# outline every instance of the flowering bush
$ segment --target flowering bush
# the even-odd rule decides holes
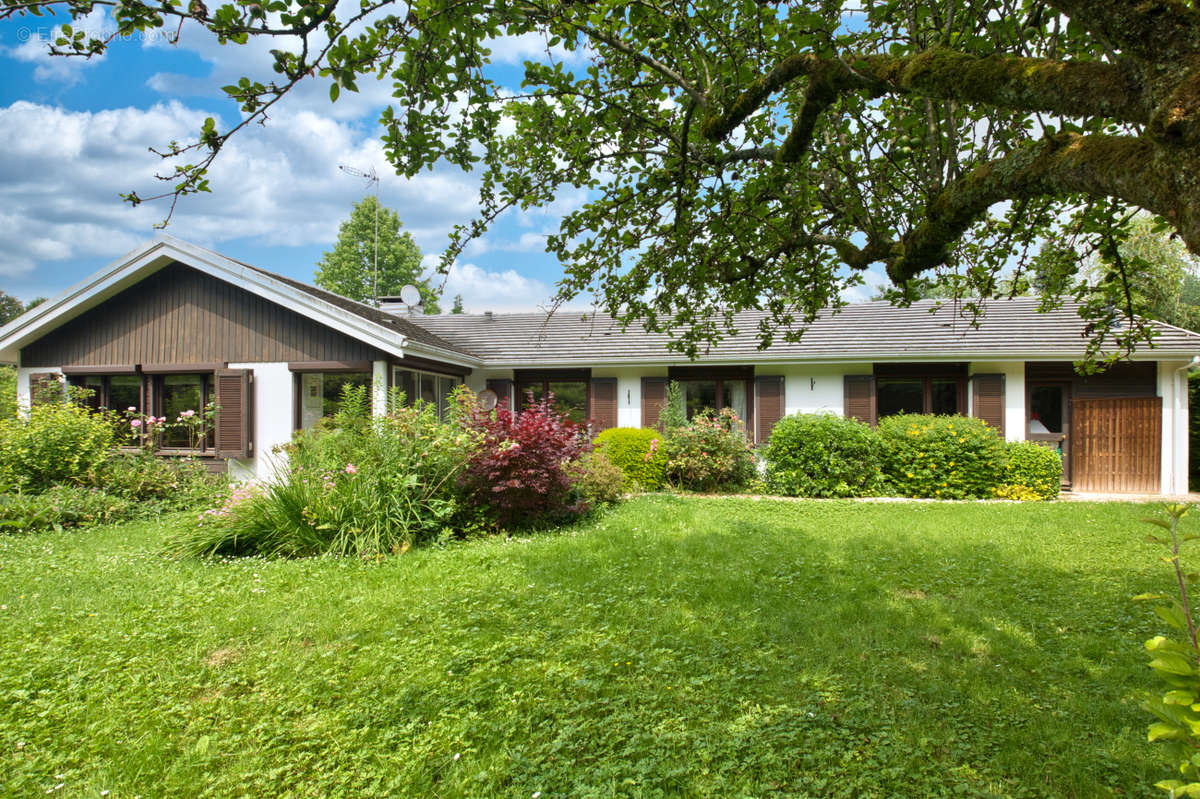
[[[603,453],[624,475],[626,489],[652,491],[661,488],[665,481],[667,460],[663,434],[654,429],[622,428],[610,428],[600,433],[595,440],[596,451]]]
[[[323,554],[368,556],[404,552],[412,545],[473,528],[478,520],[463,501],[456,480],[467,464],[475,440],[458,426],[441,423],[433,406],[406,408],[395,402],[390,415],[372,418],[365,387],[347,387],[340,413],[309,431],[300,431],[286,449],[287,463],[281,465],[279,478],[260,492],[241,492],[220,507],[204,514],[204,522],[171,544],[176,553],[203,555],[260,555],[294,557]]]
[[[576,481],[575,488],[582,500],[591,506],[616,503],[622,498],[625,484],[625,475],[601,451],[594,451],[583,456],[571,466]]]
[[[56,484],[81,484],[109,457],[113,448],[115,427],[111,413],[94,413],[73,403],[54,403],[34,406],[27,417],[0,421],[0,480],[6,487],[27,492],[43,491]]]
[[[755,457],[743,423],[732,409],[726,408],[716,413],[710,411],[697,414],[687,426],[672,429],[665,443],[668,479],[679,487],[696,491],[734,490],[746,486],[755,475]]]
[[[1003,484],[994,490],[998,497],[1019,500],[1033,500],[1052,499],[1060,494],[1062,475],[1062,459],[1059,452],[1033,442],[1012,442],[1006,445],[1006,461],[1001,479]]]
[[[897,494],[906,497],[952,499],[993,497],[995,486],[1001,485],[1001,477],[1006,460],[1004,443],[993,429],[980,419],[948,415],[943,416],[905,414],[887,417],[880,422],[877,429],[883,448],[883,471]]]
[[[789,496],[822,497],[845,497],[877,494],[884,484],[881,468],[881,448],[879,440],[872,429],[858,421],[830,414],[797,414],[782,418],[774,427],[763,452],[766,463],[765,484],[771,492]]]
[[[476,436],[477,444],[460,482],[478,506],[486,509],[502,526],[521,526],[579,514],[587,510],[587,504],[572,491],[578,478],[567,466],[592,449],[583,429],[554,408],[552,393],[516,414],[503,408],[485,412],[467,391],[459,394],[462,423]]]

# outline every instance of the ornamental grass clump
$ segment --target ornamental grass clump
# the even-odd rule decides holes
[[[696,414],[688,425],[671,429],[665,443],[668,480],[677,487],[687,490],[705,492],[738,490],[749,484],[756,474],[755,456],[744,424],[732,409],[725,408],[718,412],[707,410]]]
[[[896,495],[913,498],[957,499],[994,497],[994,488],[1001,484],[1006,461],[1004,444],[995,430],[979,419],[950,415],[901,414],[883,418],[876,429],[882,443],[882,465],[884,474]]]
[[[782,418],[774,427],[763,452],[766,465],[764,480],[769,492],[787,496],[818,497],[848,497],[867,496],[879,493],[884,485],[881,441],[870,427],[856,420],[831,414],[796,414]]]
[[[406,551],[410,546],[461,533],[475,525],[475,517],[457,483],[468,462],[475,442],[470,432],[457,425],[440,422],[435,407],[424,403],[409,408],[396,401],[388,415],[372,418],[367,387],[348,386],[344,391],[340,413],[311,430],[298,432],[292,444],[283,449],[288,460],[279,464],[277,479],[258,492],[245,493],[216,512],[203,514],[198,524],[170,545],[178,554],[292,557],[327,555],[366,557]]]

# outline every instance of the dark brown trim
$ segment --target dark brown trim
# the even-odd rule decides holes
[[[411,356],[405,356],[401,359],[390,359],[389,366],[421,371],[432,372],[457,377],[466,377],[473,371],[469,368]]]
[[[64,366],[61,370],[64,375],[69,376],[118,375],[134,375],[138,373],[138,366],[130,364],[123,365],[87,366]]]
[[[704,380],[752,380],[755,376],[755,369],[754,365],[746,366],[709,366],[698,365],[694,366],[668,366],[668,379],[681,381]]]
[[[141,370],[144,374],[153,375],[178,374],[192,374],[213,373],[226,367],[221,363],[192,363],[190,364],[147,364],[142,366]]]
[[[875,378],[935,378],[939,379],[956,378],[966,379],[968,375],[968,364],[964,362],[907,362],[903,363],[876,363],[872,366]]]
[[[581,369],[528,369],[514,370],[514,381],[522,384],[553,381],[587,381],[591,379],[591,369],[586,367]]]
[[[371,361],[364,360],[360,361],[310,361],[288,362],[288,369],[293,372],[347,373],[356,372],[373,372],[373,365]]]

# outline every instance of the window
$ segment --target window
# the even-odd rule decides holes
[[[1035,434],[1061,434],[1064,430],[1064,414],[1066,387],[1062,385],[1037,385],[1030,388],[1029,432]]]
[[[907,413],[949,415],[958,414],[964,411],[964,380],[952,377],[877,377],[876,384],[877,416],[881,419],[888,416]]]
[[[743,422],[748,422],[747,398],[748,394],[748,381],[741,379],[715,379],[713,380],[678,380],[684,399],[686,415],[689,420],[703,410],[717,410],[730,407]]]
[[[462,378],[397,367],[393,368],[393,387],[404,395],[403,403],[410,408],[419,402],[434,406],[440,419],[446,420],[449,407],[449,400],[454,388],[462,383]]]
[[[140,413],[142,409],[142,376],[135,374],[123,375],[91,375],[72,377],[71,384],[92,392],[84,401],[85,405],[95,411],[103,408],[113,410],[123,414],[133,408],[133,413]]]
[[[299,429],[309,429],[322,419],[336,414],[341,409],[343,393],[347,387],[364,387],[369,391],[372,384],[372,374],[368,372],[305,372],[299,374],[298,380],[300,389],[299,412]]]
[[[517,375],[517,388],[518,408],[529,407],[531,398],[533,403],[540,402],[550,394],[554,394],[554,408],[565,415],[573,422],[583,424],[587,422],[589,413],[588,396],[588,375],[568,372],[559,374],[549,373]]]
[[[169,428],[163,433],[162,447],[169,449],[196,449],[203,451],[214,448],[214,432],[211,426],[199,433],[199,440],[194,440],[195,432],[185,427],[173,426],[185,411],[191,411],[200,416],[213,398],[213,375],[209,373],[197,374],[169,374],[156,377],[155,404],[155,415],[166,417]]]

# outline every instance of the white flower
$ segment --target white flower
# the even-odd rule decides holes
[[[458,761],[460,758],[461,754],[459,753],[455,753],[453,757],[453,761]]]

